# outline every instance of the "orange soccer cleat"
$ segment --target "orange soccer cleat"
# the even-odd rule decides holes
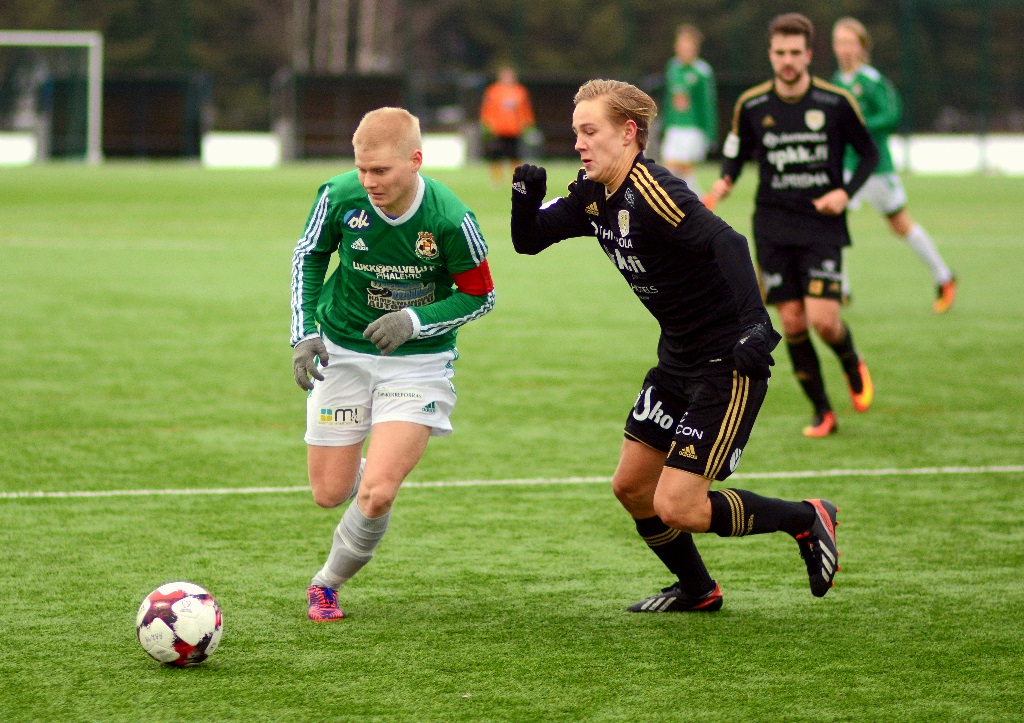
[[[803,435],[807,437],[816,438],[826,437],[834,433],[838,428],[837,420],[833,411],[829,411],[816,414],[810,426],[804,428]]]
[[[937,286],[937,298],[933,305],[934,314],[944,314],[951,308],[955,300],[957,289],[957,280],[952,276],[950,280]]]
[[[866,366],[862,359],[858,363],[858,369],[862,383],[862,388],[860,393],[855,392],[849,380],[849,375],[847,378],[852,405],[857,412],[866,412],[870,407],[873,401],[874,392],[873,385],[870,375]]]

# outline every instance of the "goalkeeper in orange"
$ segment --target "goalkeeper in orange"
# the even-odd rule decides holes
[[[524,133],[535,126],[535,119],[528,92],[524,86],[518,82],[516,71],[510,66],[503,66],[499,69],[497,81],[488,86],[484,93],[480,114],[480,120],[485,156],[490,163],[492,182],[497,187],[504,185],[503,172],[503,163],[508,162],[510,172],[521,163],[519,148]]]

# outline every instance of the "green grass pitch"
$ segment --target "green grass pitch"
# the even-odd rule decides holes
[[[624,607],[671,582],[604,483],[566,478],[609,478],[617,458],[623,421],[654,355],[657,329],[592,240],[572,240],[531,259],[512,252],[508,228],[509,191],[491,189],[484,167],[435,174],[474,207],[489,244],[499,303],[492,314],[462,331],[455,436],[433,442],[409,482],[553,478],[552,483],[407,487],[399,496],[391,528],[374,561],[342,592],[347,621],[319,626],[305,620],[304,589],[325,555],[339,512],[318,509],[305,492],[26,498],[13,493],[300,487],[305,483],[304,397],[292,382],[288,338],[290,257],[319,183],[345,166],[299,165],[272,171],[207,171],[193,165],[113,163],[97,168],[58,164],[0,172],[0,720],[270,720],[483,721],[1018,720],[1024,696],[1024,473],[1021,199],[1024,179],[906,177],[911,212],[931,233],[962,281],[960,298],[949,315],[934,317],[929,273],[868,208],[850,216],[856,244],[848,256],[855,300],[845,313],[876,382],[876,404],[863,416],[850,410],[837,361],[827,350],[821,356],[842,428],[826,441],[800,437],[810,414],[781,351],[767,400],[733,485],[788,498],[826,496],[840,504],[842,571],[825,599],[812,598],[795,543],[781,534],[742,539],[698,538],[709,568],[724,588],[725,608],[715,615],[629,615]],[[221,649],[197,669],[172,670],[147,659],[133,636],[135,607],[156,585],[183,578],[215,593],[226,620]],[[747,234],[754,173],[749,172],[718,213]],[[574,177],[574,164],[550,165],[552,194]]]

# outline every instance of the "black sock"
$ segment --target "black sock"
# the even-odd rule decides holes
[[[851,389],[858,394],[863,391],[863,383],[859,369],[859,358],[854,346],[852,334],[844,322],[844,338],[838,342],[829,345],[840,360],[845,373],[848,377]]]
[[[692,534],[668,527],[659,517],[656,516],[635,521],[637,531],[651,549],[669,570],[679,578],[683,591],[692,596],[698,597],[713,589],[714,584],[693,541]]]
[[[708,492],[712,510],[710,531],[722,537],[769,533],[781,530],[794,536],[808,530],[814,522],[815,509],[809,504],[764,497],[746,490],[726,489]]]
[[[831,410],[831,405],[825,391],[819,360],[812,342],[807,332],[794,337],[787,337],[786,342],[795,375],[805,394],[809,399],[814,407],[816,413],[823,413]]]

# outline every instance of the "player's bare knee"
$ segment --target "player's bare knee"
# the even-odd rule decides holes
[[[381,489],[375,488],[367,488],[364,480],[363,486],[361,487],[357,497],[357,504],[364,515],[369,518],[376,518],[386,514],[391,511],[394,500],[394,496]]]
[[[331,490],[314,488],[312,491],[314,502],[320,507],[329,509],[336,507],[346,500],[347,495],[341,495]]]
[[[705,511],[701,505],[691,503],[683,499],[656,495],[654,501],[654,508],[656,513],[667,526],[687,532],[703,532],[708,529],[710,522]]]

